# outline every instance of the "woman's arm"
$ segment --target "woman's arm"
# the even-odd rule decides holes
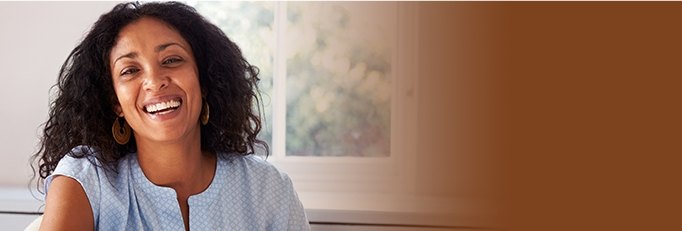
[[[41,231],[64,230],[94,230],[94,221],[92,209],[82,185],[72,178],[63,176],[54,176],[51,182],[47,193],[46,204],[44,215],[40,228]]]

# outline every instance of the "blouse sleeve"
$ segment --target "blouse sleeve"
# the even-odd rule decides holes
[[[53,173],[45,179],[45,192],[49,194],[50,183],[55,176],[63,176],[71,178],[77,181],[84,190],[92,208],[93,215],[95,224],[97,224],[99,208],[100,194],[100,174],[103,174],[100,168],[95,164],[97,163],[96,159],[89,156],[78,158],[73,157],[67,153],[59,162]],[[77,147],[70,152],[75,153],[81,153],[89,148]]]
[[[289,200],[289,211],[288,226],[288,230],[310,230],[309,222],[306,216],[304,208],[296,192],[293,187],[293,184],[290,178],[286,175],[284,175],[288,186],[290,198]]]

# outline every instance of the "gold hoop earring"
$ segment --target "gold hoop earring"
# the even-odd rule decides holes
[[[200,118],[202,125],[207,125],[209,119],[210,113],[210,111],[208,103],[205,101],[204,101],[201,113]]]
[[[131,128],[124,119],[121,126],[120,120],[119,122],[119,117],[116,117],[112,127],[112,132],[114,139],[118,144],[123,145],[127,144],[128,143],[131,136]]]

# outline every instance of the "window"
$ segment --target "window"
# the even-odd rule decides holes
[[[286,79],[285,156],[336,156],[383,157],[390,156],[390,118],[392,49],[394,50],[396,9],[394,4],[340,3],[319,3],[294,2],[286,4],[286,19],[281,34],[284,42],[282,47],[286,66],[281,76]]]
[[[416,38],[413,7],[407,7],[410,3],[384,2],[195,2],[195,6],[199,12],[220,27],[234,41],[239,45],[249,62],[259,67],[265,119],[265,125],[260,138],[269,142],[271,149],[270,161],[282,168],[291,176],[299,191],[340,191],[381,192],[410,187],[410,158],[414,157],[415,105],[413,76],[415,59],[413,49]]]

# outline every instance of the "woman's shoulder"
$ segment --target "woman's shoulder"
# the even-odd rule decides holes
[[[255,170],[259,171],[276,172],[280,171],[273,164],[269,162],[263,157],[253,154],[246,155],[224,154],[219,154],[218,157],[218,164],[234,167],[245,167],[252,168]]]
[[[97,158],[96,159],[97,154],[95,149],[89,146],[81,145],[73,148],[67,153],[62,157],[54,171],[52,175],[58,174],[69,173],[75,171],[79,172],[98,171],[101,165]]]
[[[70,178],[76,181],[83,189],[93,209],[93,213],[98,212],[98,204],[100,192],[100,177],[103,173],[98,160],[96,158],[95,149],[88,146],[81,145],[73,148],[61,158],[52,174],[45,179],[44,190],[49,194],[52,181],[55,177],[62,176]]]
[[[100,162],[99,158],[99,151],[95,148],[91,146],[84,145],[80,145],[73,148],[61,158],[55,170],[56,173],[59,170],[66,170],[74,168],[82,170],[100,171],[109,170],[116,170],[114,169],[106,169],[106,166]],[[116,164],[129,164],[130,160],[134,160],[135,153],[131,153],[123,156],[119,159]]]
[[[73,148],[61,158],[52,174],[46,179],[46,188],[49,184],[49,182],[54,176],[59,175],[66,176],[75,179],[85,187],[88,186],[93,186],[98,187],[99,182],[103,180],[111,181],[115,181],[118,174],[122,169],[131,164],[130,162],[135,160],[134,154],[125,155],[117,161],[116,166],[107,166],[101,163],[98,157],[98,153],[97,149],[90,146],[82,145]]]
[[[233,155],[219,155],[218,162],[221,168],[226,170],[228,175],[255,180],[259,180],[272,181],[285,184],[290,184],[289,176],[263,157],[252,154],[250,155],[237,156]]]

